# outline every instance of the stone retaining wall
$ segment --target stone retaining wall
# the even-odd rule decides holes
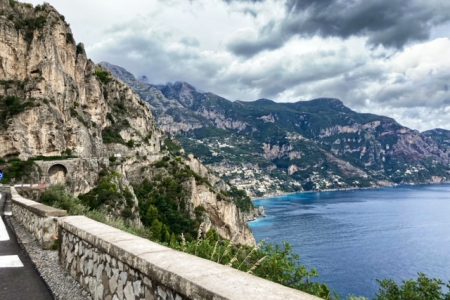
[[[284,300],[288,299],[309,300],[318,300],[319,298],[300,291],[289,288],[207,260],[168,248],[148,240],[133,235],[83,216],[63,216],[67,213],[24,198],[17,194],[15,189],[11,187],[13,216],[29,230],[40,241],[44,248],[51,248],[59,244],[59,255],[62,266],[96,299],[117,300],[122,299],[131,300],[153,299],[164,300],[202,299],[243,299],[263,299]]]
[[[319,298],[248,274],[204,259],[171,249],[145,239],[130,234],[82,216],[72,216],[59,219],[61,240],[60,259],[64,267],[97,299],[168,299],[172,300],[193,299],[262,299],[284,300],[289,299],[311,300]]]
[[[56,209],[22,197],[18,194],[14,187],[11,187],[12,203],[12,213],[16,220],[26,227],[40,243],[44,249],[49,249],[57,247],[58,233],[58,226],[57,217],[66,216],[67,214],[65,210]]]

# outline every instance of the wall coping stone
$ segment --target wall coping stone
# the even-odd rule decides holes
[[[17,191],[14,187],[11,187],[12,202],[23,207],[37,215],[41,217],[62,217],[67,216],[67,211],[65,210],[54,208],[32,200],[22,197]]]
[[[217,263],[169,248],[143,238],[133,235],[83,216],[69,216],[58,219],[59,226],[67,231],[122,262],[190,299],[234,299],[238,300],[251,299],[263,299],[284,300],[288,299],[309,300],[318,300],[320,298],[246,273]]]

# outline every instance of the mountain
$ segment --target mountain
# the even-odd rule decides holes
[[[201,92],[186,82],[177,82],[164,85],[153,85],[143,80],[138,80],[123,68],[107,63],[100,63],[119,79],[127,84],[149,104],[161,129],[167,133],[176,136],[186,150],[193,153],[222,178],[246,190],[252,195],[260,196],[275,193],[308,190],[378,186],[445,181],[450,178],[450,153],[448,145],[448,131],[431,131],[423,133],[404,127],[391,118],[372,114],[356,112],[347,107],[338,99],[323,98],[293,103],[281,103],[266,99],[260,99],[252,102],[230,101],[213,93]]]
[[[157,127],[152,113],[145,102],[125,84],[113,78],[108,71],[88,59],[82,44],[76,44],[69,26],[63,16],[48,4],[34,6],[10,0],[0,0],[0,152],[0,164],[10,182],[37,182],[48,175],[53,176],[50,171],[37,167],[45,161],[58,160],[56,179],[66,184],[89,208],[105,213],[108,218],[119,218],[138,227],[147,226],[152,228],[152,234],[167,239],[172,233],[189,235],[195,239],[198,232],[213,229],[223,237],[242,244],[254,245],[255,241],[246,223],[252,208],[248,205],[249,201],[214,175],[193,156],[180,155],[183,149],[178,149],[178,154],[174,154],[172,144]],[[237,207],[236,202],[249,213]],[[72,166],[70,171],[63,164]]]
[[[423,135],[431,139],[437,143],[438,145],[444,152],[449,153],[450,151],[450,130],[448,130],[437,128],[439,129],[434,129],[423,132]]]

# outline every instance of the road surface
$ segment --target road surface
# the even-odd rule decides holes
[[[31,261],[24,251],[19,245],[14,234],[11,230],[8,220],[11,216],[10,201],[8,201],[11,197],[6,188],[0,189],[0,212],[1,216],[0,221],[0,299],[5,300],[48,300],[53,298],[46,285],[33,266]]]

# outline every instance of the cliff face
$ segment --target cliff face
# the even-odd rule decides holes
[[[264,195],[282,192],[321,189],[378,186],[412,183],[442,182],[450,179],[449,135],[447,130],[434,130],[423,133],[402,126],[391,118],[352,111],[339,100],[327,98],[291,103],[281,103],[263,99],[251,102],[237,101],[233,102],[214,94],[201,92],[185,82],[169,83],[165,85],[154,85],[136,79],[123,68],[106,63],[101,63],[116,76],[131,86],[149,104],[163,130],[177,136],[186,150],[193,153],[225,179],[255,195]]]
[[[62,17],[50,5],[40,6],[34,8],[17,3],[11,7],[3,2],[0,29],[0,79],[2,83],[0,87],[0,96],[4,99],[8,97],[17,97],[17,106],[24,106],[23,111],[6,121],[7,130],[1,132],[0,156],[19,154],[20,159],[42,155],[60,155],[65,151],[83,157],[108,157],[113,151],[128,152],[125,146],[121,148],[109,147],[102,142],[102,131],[119,121],[128,120],[131,126],[121,126],[118,131],[125,143],[131,140],[136,142],[143,141],[141,137],[154,132],[152,136],[134,151],[144,150],[156,154],[159,150],[159,138],[151,112],[146,107],[132,91],[122,84],[107,77],[102,70],[86,57],[82,45],[76,45],[69,27]]]
[[[17,158],[24,160],[44,156],[71,156],[83,162],[74,163],[76,170],[71,187],[75,193],[85,193],[96,186],[100,169],[111,169],[123,176],[123,183],[129,185],[144,180],[144,174],[151,174],[154,162],[169,154],[161,148],[163,136],[157,127],[150,109],[128,86],[116,80],[105,70],[88,59],[82,44],[76,44],[68,24],[54,8],[47,4],[35,7],[13,1],[0,0],[0,123],[0,159]],[[208,222],[226,238],[245,244],[254,244],[253,236],[232,201],[226,208],[216,203],[215,192],[205,198],[194,191],[202,189],[201,183],[194,183],[191,201],[193,207],[202,206],[206,207]],[[187,160],[204,177],[212,178],[206,168],[200,164]],[[138,203],[133,202],[132,212],[138,211]],[[225,226],[227,231],[221,230]]]

